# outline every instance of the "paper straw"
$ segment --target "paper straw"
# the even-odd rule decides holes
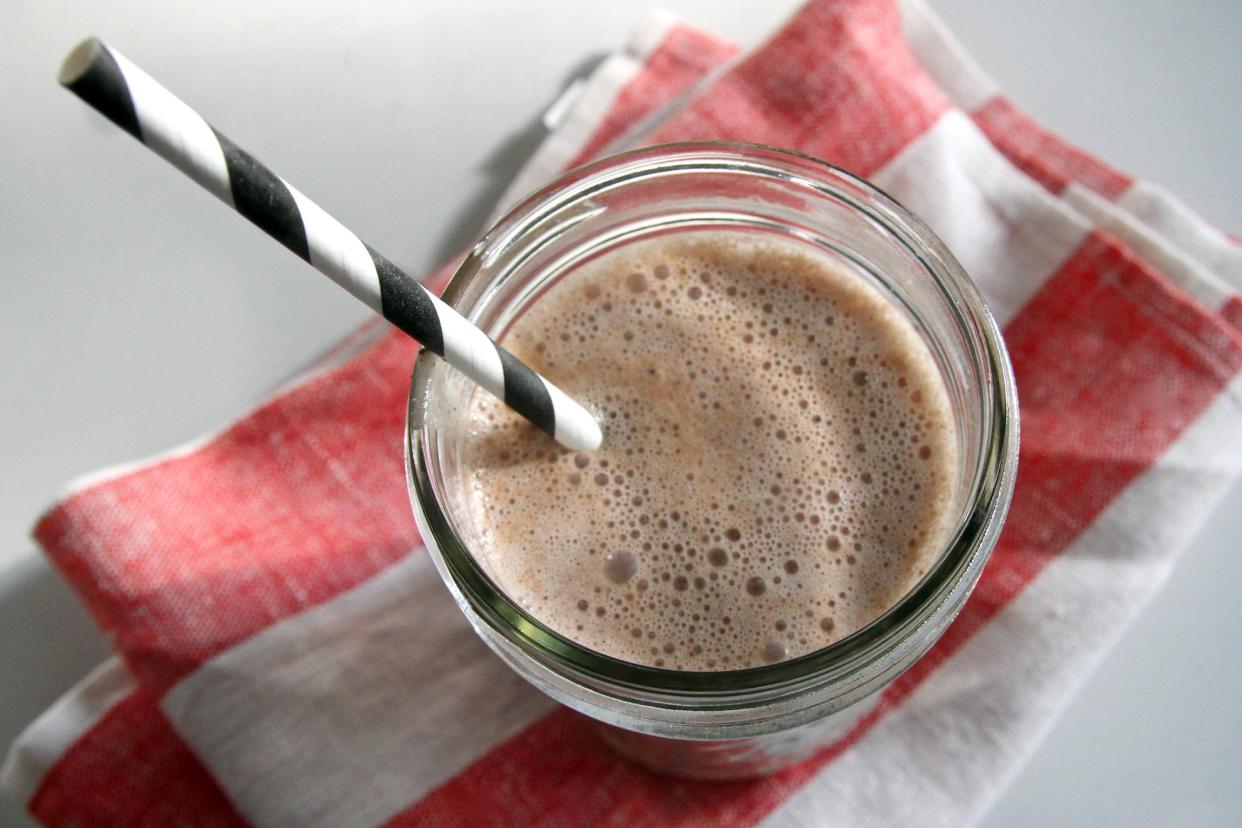
[[[600,427],[588,411],[499,345],[295,189],[209,125],[201,116],[114,49],[91,37],[74,48],[65,59],[59,75],[60,83],[382,316],[567,447],[577,450],[594,450],[603,442]]]

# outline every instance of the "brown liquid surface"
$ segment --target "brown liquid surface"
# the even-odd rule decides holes
[[[502,343],[601,417],[605,445],[591,454],[569,453],[483,392],[473,394],[464,458],[472,549],[495,581],[541,622],[584,646],[633,663],[684,670],[737,669],[792,658],[826,646],[876,619],[912,587],[934,561],[948,529],[957,450],[949,399],[932,357],[916,332],[883,297],[833,260],[789,244],[736,234],[692,233],[628,245],[566,276],[516,321]]]

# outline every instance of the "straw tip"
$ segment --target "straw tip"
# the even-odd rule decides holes
[[[71,86],[83,77],[90,69],[105,50],[103,43],[96,37],[91,36],[85,39],[76,45],[64,58],[57,77],[59,83],[64,86]]]
[[[585,409],[581,409],[580,416],[573,417],[570,423],[557,423],[555,439],[567,448],[577,451],[594,451],[602,445],[603,437],[602,431],[597,421]]]

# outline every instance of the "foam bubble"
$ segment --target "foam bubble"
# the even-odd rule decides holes
[[[497,583],[541,621],[590,648],[633,662],[673,669],[736,669],[797,657],[838,640],[884,613],[929,568],[946,532],[957,453],[947,393],[929,351],[898,310],[840,263],[788,243],[724,233],[688,233],[625,246],[568,275],[513,324],[502,343],[602,416],[605,446],[590,454],[567,452],[484,392],[472,395],[463,460],[468,472],[465,523],[473,528],[470,544]]]
[[[622,584],[629,580],[638,571],[638,559],[632,552],[626,551],[609,552],[605,557],[603,569],[607,580],[617,584]]]

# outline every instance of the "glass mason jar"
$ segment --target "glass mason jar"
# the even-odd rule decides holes
[[[995,543],[1012,494],[1017,463],[1018,413],[1012,369],[995,322],[960,265],[926,226],[874,186],[813,158],[758,145],[705,143],[657,146],[617,155],[571,171],[513,208],[474,247],[444,292],[444,299],[496,339],[551,285],[583,263],[622,245],[668,233],[705,230],[757,234],[811,247],[848,267],[888,299],[923,337],[941,372],[952,407],[960,454],[953,498],[954,526],[928,573],[882,616],[847,637],[806,655],[761,667],[707,672],[660,669],[618,660],[585,648],[541,623],[501,590],[474,555],[464,498],[466,475],[461,451],[472,384],[438,358],[419,357],[415,365],[408,409],[406,457],[409,488],[418,525],[439,573],[477,633],[510,667],[554,699],[597,721],[605,740],[636,760],[661,771],[705,779],[761,776],[799,760],[845,734],[887,685],[931,647],[966,601]]]

